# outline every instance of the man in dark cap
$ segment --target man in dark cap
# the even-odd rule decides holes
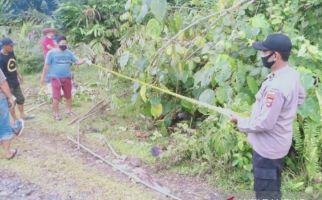
[[[242,132],[247,133],[247,138],[253,149],[253,163],[254,189],[256,193],[256,199],[281,199],[281,175],[283,163],[283,158],[287,155],[292,143],[292,123],[295,117],[299,105],[303,103],[305,98],[305,93],[300,81],[299,73],[289,65],[288,61],[291,51],[292,45],[291,41],[285,34],[275,33],[268,36],[264,42],[254,42],[253,47],[260,52],[263,65],[272,71],[263,82],[258,93],[256,95],[256,101],[253,106],[251,116],[247,118],[236,116],[231,116],[231,121],[236,124],[238,129]]]
[[[14,42],[9,38],[5,38],[1,40],[2,46],[2,48],[0,52],[0,67],[6,78],[12,94],[16,98],[16,102],[18,109],[20,113],[20,118],[23,119],[31,119],[31,117],[29,117],[25,114],[24,110],[24,106],[25,98],[21,89],[20,84],[22,81],[22,77],[18,71],[15,54],[14,54],[13,50],[14,46]],[[17,126],[20,126],[21,120],[18,120],[18,118],[16,115],[15,111],[15,107],[14,105],[10,111],[13,118],[14,119]]]

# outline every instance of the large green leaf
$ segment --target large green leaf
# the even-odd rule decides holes
[[[208,86],[210,83],[214,72],[216,68],[215,67],[211,67],[207,69],[203,69],[199,71],[196,74],[195,72],[194,79],[194,85],[196,88],[200,84],[201,87]]]
[[[216,98],[218,102],[222,104],[225,103],[231,103],[232,101],[233,90],[232,89],[229,85],[223,85],[225,86],[218,87],[216,90]]]
[[[163,106],[161,102],[161,98],[159,96],[156,96],[152,97],[150,101],[151,107],[151,115],[155,118],[161,117],[160,116],[163,112]]]
[[[215,77],[218,84],[221,85],[225,84],[226,81],[229,80],[232,74],[232,73],[231,69],[229,65],[224,65],[224,66],[219,68],[221,69],[216,73]]]
[[[179,13],[175,13],[175,15],[170,19],[169,20],[169,26],[170,30],[172,30],[174,32],[178,32],[182,27],[183,22],[183,18],[181,14]]]
[[[130,56],[130,54],[127,50],[127,52],[125,52],[122,54],[120,58],[119,63],[122,69],[123,68],[127,65],[127,64],[129,60]]]
[[[210,104],[212,104],[215,96],[215,92],[214,91],[210,89],[205,89],[207,90],[203,91],[199,97],[199,101]]]
[[[158,118],[162,113],[163,109],[163,107],[161,103],[157,104],[151,104],[151,113],[154,118]]]
[[[256,81],[252,76],[248,76],[247,79],[247,84],[251,92],[255,95],[257,93],[259,86],[258,86]]]
[[[320,118],[319,108],[320,110],[319,104],[317,99],[312,97],[308,97],[305,101],[303,105],[300,106],[299,113],[304,117],[308,117],[315,121],[315,122],[319,122]]]
[[[319,91],[317,88],[316,92],[316,96],[318,100],[319,107],[320,113],[320,121],[322,125],[322,91]]]
[[[167,12],[167,0],[152,0],[151,7],[151,11],[157,20],[162,21],[164,18]]]
[[[305,90],[307,90],[313,87],[314,85],[314,81],[315,81],[311,73],[301,73],[301,81]]]
[[[146,90],[146,86],[141,86],[140,93],[140,95],[143,101],[146,102],[147,101]]]
[[[125,10],[129,10],[131,6],[131,0],[128,0],[125,5]]]
[[[162,25],[155,19],[150,19],[146,27],[147,34],[153,38],[156,38],[160,36],[162,31]]]
[[[141,22],[144,18],[148,12],[148,6],[145,4],[144,3],[141,7],[140,13],[139,14],[136,18],[136,22]]]
[[[251,25],[255,28],[259,28],[264,29],[264,30],[269,28],[270,26],[268,22],[263,14],[258,14],[251,18]]]

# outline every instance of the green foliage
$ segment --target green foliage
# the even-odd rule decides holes
[[[164,18],[166,14],[167,10],[167,0],[152,0],[151,5],[150,4],[152,14],[156,17],[155,18],[159,20],[160,21],[162,21]]]
[[[55,13],[56,22],[58,26],[62,27],[70,37],[70,41],[77,43],[83,42],[93,44],[90,46],[101,45],[105,51],[110,50],[108,51],[114,52],[118,47],[118,39],[121,34],[120,24],[121,26],[120,16],[124,11],[124,6],[125,0],[120,1],[118,0],[89,0],[85,2],[68,2],[60,4],[58,9]]]
[[[39,24],[43,23],[47,23],[51,21],[51,19],[49,16],[52,12],[52,11],[56,9],[58,4],[58,0],[23,0],[25,1],[17,0],[0,0],[0,25],[6,25],[21,24],[27,21]]]
[[[321,23],[316,24],[321,16],[321,2],[307,0],[257,1],[251,4],[245,4],[235,9],[233,1],[201,1],[197,0],[175,1],[160,1],[128,0],[125,6],[127,12],[122,15],[123,25],[128,30],[122,39],[120,48],[117,53],[121,66],[120,70],[143,81],[154,84],[213,105],[228,107],[240,113],[249,112],[261,82],[269,72],[261,66],[256,51],[251,48],[252,41],[264,39],[271,32],[284,32],[290,36],[294,45],[293,54],[289,62],[301,73],[301,78],[307,94],[307,99],[304,105],[300,108],[297,120],[294,125],[294,147],[297,156],[291,155],[288,164],[295,174],[301,175],[305,174],[305,186],[310,186],[313,180],[321,170],[322,159],[321,150],[322,137],[321,108],[321,85],[322,75],[321,64],[322,52],[319,48],[322,44],[317,35],[321,34]],[[190,135],[188,140],[177,132],[173,135],[174,145],[170,145],[169,154],[178,156],[177,160],[182,161],[192,159],[203,160],[213,166],[214,163],[226,163],[250,173],[251,149],[247,144],[244,137],[236,133],[228,124],[222,121],[203,120],[197,130],[198,134]],[[157,120],[169,120],[177,109],[186,111],[196,116],[209,113],[202,109],[195,109],[192,105],[164,95],[158,94],[163,106],[171,104],[172,112],[163,112]],[[151,105],[150,101],[156,94],[148,88],[134,85],[135,91],[141,98],[136,100],[141,101],[143,113],[151,116],[152,109],[148,112]],[[210,125],[209,130],[201,129]],[[298,164],[302,167],[291,167]],[[231,9],[228,13],[223,9]],[[304,27],[311,27],[309,31]],[[200,134],[199,129],[204,130]]]
[[[12,27],[2,27],[0,33],[1,36],[11,37],[17,44],[14,48],[14,51],[17,58],[17,62],[20,72],[27,74],[38,72],[40,72],[43,67],[44,60],[43,56],[42,49],[40,42],[42,36],[41,29],[42,27],[30,22],[25,22],[27,23],[22,24],[19,29]]]
[[[225,166],[225,168],[231,170],[242,169],[241,181],[249,181],[251,177],[251,160],[252,156],[250,147],[247,142],[244,136],[236,132],[230,122],[225,119],[223,119],[218,116],[213,115],[208,117],[205,121],[197,125],[196,129],[190,129],[187,123],[179,123],[170,137],[167,151],[161,155],[161,162],[167,166],[165,167],[174,166],[179,166],[183,164],[187,161],[200,164],[198,174],[208,173],[215,168]]]

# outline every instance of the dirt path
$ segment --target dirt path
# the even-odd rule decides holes
[[[12,161],[0,160],[0,170],[1,174],[0,191],[0,199],[76,199],[84,200],[91,199],[137,199],[138,195],[142,199],[167,199],[158,194],[154,193],[143,187],[130,181],[125,177],[109,168],[99,161],[77,150],[65,139],[59,136],[51,136],[46,133],[38,133],[28,128],[22,137],[16,140],[14,146],[19,147],[19,152],[16,158]]]
[[[19,199],[41,200],[39,199],[46,200],[50,200],[61,199],[61,197],[57,194],[45,192],[40,186],[20,179],[20,177],[16,174],[2,170],[0,170],[0,199],[21,200]]]

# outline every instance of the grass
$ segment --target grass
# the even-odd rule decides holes
[[[92,199],[137,199],[138,194],[143,199],[154,199],[152,195],[148,193],[143,193],[139,186],[134,184],[125,184],[108,175],[101,172],[95,171],[89,166],[84,165],[82,160],[75,157],[69,156],[68,152],[54,148],[32,141],[20,140],[17,145],[22,149],[32,151],[31,149],[38,151],[42,155],[36,156],[31,153],[25,153],[17,158],[12,162],[1,159],[0,162],[1,168],[12,171],[29,181],[41,186],[45,191],[58,192],[62,197],[67,198],[69,194],[76,199],[82,199],[82,195],[89,193]]]

